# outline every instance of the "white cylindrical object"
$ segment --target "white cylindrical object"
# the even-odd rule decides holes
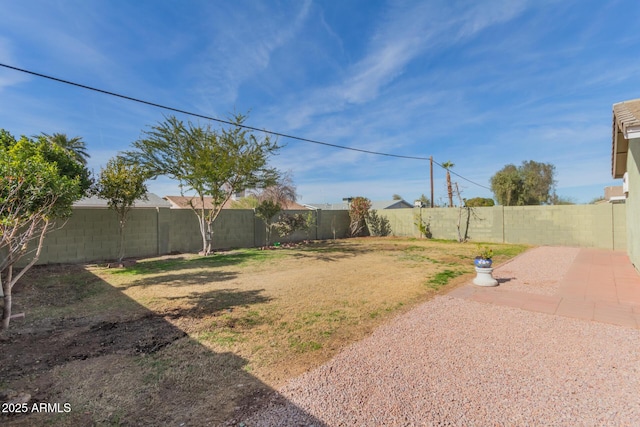
[[[497,286],[498,284],[497,280],[492,277],[493,268],[490,267],[488,268],[475,267],[477,274],[476,278],[474,278],[473,283],[478,286],[484,286],[486,287]]]

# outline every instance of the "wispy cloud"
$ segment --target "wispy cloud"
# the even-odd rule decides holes
[[[433,50],[442,50],[471,37],[490,26],[510,20],[522,13],[530,3],[525,1],[518,2],[504,1],[489,6],[472,3],[453,8],[439,2],[420,2],[416,4],[394,3],[385,12],[385,19],[380,22],[369,42],[363,57],[346,69],[341,80],[327,86],[317,87],[287,106],[286,120],[290,128],[297,129],[307,125],[313,118],[333,113],[346,111],[352,106],[377,101],[385,88],[398,80],[403,74],[411,62]]]
[[[254,77],[269,66],[272,53],[296,36],[301,30],[311,8],[311,0],[306,0],[299,4],[295,13],[284,13],[279,16],[273,16],[269,19],[260,19],[269,13],[258,6],[254,13],[253,19],[246,19],[247,14],[239,14],[233,5],[221,13],[215,13],[215,24],[211,33],[203,35],[209,39],[202,40],[205,46],[202,53],[190,71],[197,83],[198,93],[210,112],[218,105],[232,105],[236,103],[239,88],[249,79]]]
[[[9,87],[29,80],[26,76],[4,68],[0,68],[0,93],[2,93],[3,88]],[[11,44],[6,38],[0,37],[0,62],[11,65],[16,63]]]

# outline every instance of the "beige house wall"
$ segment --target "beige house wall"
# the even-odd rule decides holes
[[[627,160],[627,168],[629,188],[628,198],[626,199],[627,219],[626,223],[628,232],[627,249],[631,262],[635,265],[636,269],[640,271],[640,138],[629,139],[629,148]]]
[[[593,247],[620,250],[627,250],[627,228],[634,241],[629,243],[629,253],[637,257],[640,252],[640,232],[637,216],[627,221],[625,204],[601,204],[596,205],[504,207],[491,207],[475,208],[469,220],[467,235],[470,241],[518,243]],[[112,260],[118,256],[118,227],[115,213],[105,208],[76,208],[65,226],[48,234],[38,264]],[[190,210],[162,208],[138,208],[131,211],[126,228],[125,241],[125,257],[153,256],[175,252],[197,252],[203,247],[196,215]],[[429,223],[433,239],[458,239],[457,223],[459,219],[463,235],[467,226],[466,210],[459,218],[459,210],[454,208],[378,210],[378,214],[389,219],[394,235],[417,237],[416,217],[422,216],[423,220]],[[265,241],[265,226],[250,210],[223,210],[214,224],[214,249],[261,246]],[[347,210],[319,211],[288,211],[292,213],[312,214],[317,225],[309,232],[297,232],[286,240],[274,235],[270,242],[307,239],[310,233],[312,239],[333,239],[348,237],[349,217]],[[630,198],[640,201],[640,185],[635,184]],[[23,258],[21,266],[27,263],[28,258]],[[637,150],[633,154],[637,159],[640,155]]]

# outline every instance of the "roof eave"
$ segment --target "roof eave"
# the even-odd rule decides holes
[[[621,124],[616,116],[616,106],[614,105],[612,125],[612,167],[611,171],[613,179],[618,179],[622,177],[626,171],[626,159],[628,148],[628,141],[625,137]]]

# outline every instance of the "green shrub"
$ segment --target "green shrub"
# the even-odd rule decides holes
[[[376,210],[370,210],[368,217],[368,224],[370,229],[371,235],[376,236],[387,236],[391,234],[391,229],[389,220],[385,217],[382,217],[378,215]]]

